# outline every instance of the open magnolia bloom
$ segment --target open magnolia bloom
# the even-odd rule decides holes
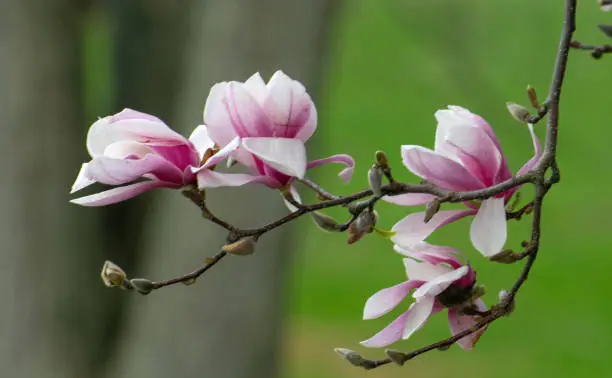
[[[130,109],[125,109],[119,113],[99,119],[90,127],[87,137],[87,148],[92,160],[83,164],[77,178],[72,187],[71,194],[97,182],[118,187],[95,194],[75,199],[70,202],[86,206],[102,206],[120,202],[155,188],[178,188],[196,181],[196,176],[191,172],[191,167],[198,167],[205,152],[214,145],[202,130],[196,130],[189,139],[175,132],[156,117]]]
[[[402,146],[403,163],[412,173],[441,188],[459,192],[486,188],[510,179],[512,175],[498,140],[489,124],[482,118],[461,107],[449,105],[448,109],[437,111],[435,115],[438,122],[436,133],[434,150],[419,146],[411,145]],[[424,240],[436,229],[464,217],[475,215],[471,227],[470,236],[475,248],[487,257],[495,255],[501,251],[507,238],[505,206],[517,189],[513,188],[485,201],[475,201],[465,202],[467,209],[461,210],[438,211],[429,222],[424,223],[424,212],[412,213],[394,225],[392,229],[396,234],[392,239],[399,246],[406,247]],[[387,202],[408,206],[426,204],[436,197],[426,194],[410,193],[391,197],[383,197]],[[541,156],[541,147],[532,125],[528,125],[536,154],[517,173],[525,173],[535,166]]]
[[[303,178],[307,169],[327,163],[343,163],[346,167],[339,175],[346,183],[350,180],[353,171],[354,161],[349,155],[336,155],[323,159],[307,162],[305,143],[312,135],[317,128],[317,114],[315,106],[302,84],[290,78],[281,71],[277,71],[266,85],[258,72],[244,82],[224,82],[216,84],[211,90],[204,109],[204,125],[199,127],[205,129],[212,140],[221,149],[201,167],[191,170],[197,176],[199,188],[227,186],[238,186],[250,183],[261,183],[273,188],[281,188],[288,184],[295,178]],[[223,160],[229,158],[240,163],[250,170],[251,174],[233,173],[223,173],[208,169]]]
[[[399,252],[409,257],[404,260],[408,280],[395,286],[383,289],[371,296],[366,302],[363,315],[364,319],[371,319],[380,317],[393,309],[412,293],[413,302],[408,309],[381,331],[361,344],[368,347],[381,347],[389,345],[401,339],[407,339],[424,325],[431,316],[448,308],[448,319],[453,336],[477,324],[477,316],[463,314],[487,310],[484,302],[478,298],[475,273],[470,265],[464,265],[456,255],[458,251],[448,247],[441,247],[422,243],[409,250],[396,247]],[[462,338],[456,342],[464,349],[471,350],[485,329],[485,328]]]

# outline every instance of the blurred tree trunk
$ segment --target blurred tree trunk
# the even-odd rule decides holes
[[[243,377],[274,377],[277,372],[283,287],[283,268],[292,250],[289,231],[286,227],[261,239],[255,256],[240,258],[230,256],[193,286],[167,288],[146,297],[131,296],[129,314],[108,377],[197,377],[206,376],[218,378]],[[147,64],[165,68],[165,62],[180,61],[180,54],[173,47],[186,41],[184,65],[181,72],[179,97],[169,124],[186,134],[202,121],[202,109],[211,84],[224,80],[243,80],[258,70],[266,77],[281,68],[291,76],[305,83],[312,94],[322,67],[323,54],[328,35],[325,30],[331,21],[333,2],[322,0],[235,0],[195,2],[193,8],[186,7],[189,15],[167,11],[162,14],[174,17],[167,25],[189,25],[189,34],[153,40],[151,50],[131,58],[140,61],[134,66],[148,73],[134,72],[140,84],[131,89],[132,78],[126,76],[120,83],[135,92],[129,98],[157,96],[142,104],[141,110],[155,112],[157,106],[171,103],[170,92],[157,90],[160,80],[171,80],[173,76],[163,71],[149,71]],[[160,279],[185,273],[202,264],[206,257],[214,254],[225,238],[224,232],[200,218],[198,210],[176,192],[165,191],[157,194],[162,200],[146,211],[145,247],[142,269],[131,273],[136,276]],[[277,193],[258,186],[210,192],[208,200],[213,210],[223,217],[240,226],[257,226],[286,212]]]
[[[0,8],[0,140],[2,183],[0,187],[0,241],[2,248],[0,270],[0,294],[3,304],[0,314],[0,364],[3,377],[58,378],[96,377],[106,356],[106,330],[104,324],[119,301],[100,285],[99,270],[103,260],[104,242],[108,237],[100,230],[99,213],[84,210],[68,203],[70,186],[86,156],[83,142],[86,130],[82,115],[80,34],[85,2],[72,0],[16,0],[1,2]]]

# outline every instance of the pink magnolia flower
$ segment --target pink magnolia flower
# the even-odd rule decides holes
[[[435,246],[422,243],[409,250],[396,247],[398,251],[410,257],[404,260],[408,280],[397,285],[380,290],[369,298],[365,305],[363,317],[367,319],[377,318],[389,312],[401,303],[412,292],[413,302],[408,309],[377,334],[360,344],[369,347],[381,347],[389,345],[401,339],[407,339],[424,325],[431,316],[447,308],[449,325],[453,336],[475,325],[478,321],[475,316],[462,314],[462,309],[471,307],[483,311],[487,309],[482,299],[472,299],[476,276],[471,266],[463,264],[457,256],[458,251],[448,247]],[[464,349],[471,350],[485,329],[484,328],[477,332],[462,338],[456,342]]]
[[[348,155],[336,155],[323,159],[307,162],[305,143],[313,134],[317,125],[317,114],[315,106],[302,84],[290,78],[281,71],[277,71],[266,85],[258,72],[243,83],[234,81],[218,83],[211,90],[204,109],[204,123],[210,138],[222,149],[200,168],[192,171],[197,174],[199,187],[204,188],[223,186],[238,186],[253,182],[262,183],[273,188],[280,188],[288,185],[295,178],[303,178],[306,170],[326,163],[343,163],[346,167],[339,175],[346,183],[352,176],[354,160]],[[206,169],[226,158],[231,158],[249,168],[251,174],[231,173],[222,173]]]
[[[199,128],[194,131],[189,140],[172,130],[156,117],[130,109],[125,109],[119,113],[99,119],[90,127],[87,137],[87,149],[93,160],[83,164],[77,178],[72,187],[71,194],[97,182],[113,186],[124,185],[95,194],[75,199],[70,202],[86,206],[102,206],[120,202],[155,188],[178,188],[196,181],[196,176],[191,171],[191,167],[198,167],[205,151],[213,147],[214,143],[208,138],[205,129]]]
[[[441,188],[456,191],[467,191],[481,189],[500,183],[512,177],[499,142],[492,129],[484,119],[463,108],[449,105],[448,109],[437,111],[435,115],[438,122],[436,133],[434,150],[419,146],[411,145],[402,146],[403,163],[414,174]],[[436,229],[464,217],[475,215],[471,228],[470,235],[475,248],[487,257],[493,256],[501,251],[507,238],[505,206],[517,189],[511,189],[495,197],[482,201],[465,202],[467,209],[442,211],[438,212],[428,223],[424,223],[424,212],[412,213],[393,226],[392,230],[396,233],[392,240],[400,246],[408,246],[423,241]],[[408,206],[424,204],[434,199],[433,195],[410,193],[391,197],[384,198],[387,202]],[[525,173],[534,167],[541,156],[541,146],[533,130],[533,125],[528,125],[536,154],[517,173]]]

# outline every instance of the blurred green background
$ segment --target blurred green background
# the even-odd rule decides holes
[[[610,159],[607,144],[612,135],[609,118],[610,101],[600,88],[612,86],[612,78],[609,60],[593,61],[587,52],[572,51],[561,103],[559,154],[562,182],[545,198],[541,252],[534,270],[517,300],[517,312],[491,326],[471,353],[454,348],[446,352],[431,352],[401,367],[388,366],[369,372],[356,369],[333,355],[332,348],[340,346],[359,351],[370,358],[382,358],[382,350],[362,348],[357,344],[387,325],[399,311],[376,320],[360,320],[365,299],[378,290],[405,280],[401,256],[395,253],[390,242],[374,234],[349,247],[343,235],[325,234],[303,219],[288,293],[290,300],[284,377],[442,377],[452,375],[476,377],[546,377],[609,376],[609,368],[612,302],[608,301],[611,257],[607,235],[610,225],[607,219],[612,206],[607,194],[612,188],[607,172]],[[526,128],[511,118],[505,108],[506,100],[528,105],[525,89],[528,84],[536,88],[541,99],[546,97],[563,16],[561,1],[390,1],[351,1],[334,28],[333,55],[324,79],[325,89],[319,101],[321,118],[317,136],[323,145],[320,155],[347,151],[358,161],[355,179],[347,188],[337,181],[331,169],[317,172],[316,178],[333,193],[340,194],[363,188],[367,171],[377,148],[388,152],[397,179],[418,182],[401,164],[399,145],[414,144],[432,147],[436,123],[432,113],[449,104],[461,105],[486,118],[497,134],[514,171],[533,154]],[[498,291],[511,286],[521,267],[487,263],[469,243],[469,220],[463,220],[437,232],[430,241],[458,247],[470,257],[488,291],[485,300],[494,304]],[[599,11],[592,0],[579,4],[577,41],[606,41],[595,26],[611,19]],[[445,317],[440,315],[411,339],[393,344],[392,348],[408,351],[450,335]],[[389,228],[412,209],[382,204],[378,206],[381,227]],[[530,217],[510,224],[508,247],[518,249],[520,241],[528,238]],[[544,137],[544,123],[536,127],[539,137]],[[526,199],[531,191],[523,190]],[[340,217],[342,212],[329,212]]]

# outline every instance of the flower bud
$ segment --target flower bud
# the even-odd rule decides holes
[[[400,366],[403,366],[406,360],[406,356],[405,353],[396,350],[388,349],[384,351],[386,352],[385,353],[390,360],[394,363]]]
[[[510,113],[513,117],[514,118],[520,122],[524,123],[528,123],[531,118],[531,116],[528,110],[524,107],[520,105],[511,102],[507,102],[507,108]]]
[[[540,106],[535,89],[532,87],[528,85],[527,90],[527,94],[531,104],[533,108],[538,109]]]
[[[612,0],[599,0],[599,5],[601,10],[605,12],[609,12],[612,11]]]
[[[329,232],[336,232],[340,231],[340,224],[332,217],[322,213],[316,211],[311,213],[313,220],[318,227],[324,231]]]
[[[235,242],[223,246],[222,249],[224,252],[236,255],[248,255],[253,254],[256,243],[256,239],[252,236],[248,236],[242,238]]]
[[[426,205],[426,208],[424,218],[424,222],[427,223],[433,218],[433,216],[439,212],[441,204],[439,200],[438,199],[434,199]]]
[[[510,249],[506,249],[494,255],[489,257],[489,260],[495,262],[506,264],[510,264],[514,263],[522,258],[522,255],[514,252],[514,251]]]
[[[140,294],[145,295],[149,294],[154,288],[154,286],[153,282],[147,279],[141,278],[130,279],[131,286],[132,285]]]
[[[375,156],[376,161],[379,166],[387,166],[388,164],[388,158],[385,152],[378,150],[380,151],[376,151]]]
[[[355,366],[359,366],[360,367],[365,365],[366,361],[359,353],[348,349],[342,348],[335,348],[334,351],[343,359]]]
[[[117,265],[112,262],[107,260],[104,264],[101,273],[101,277],[104,283],[108,287],[117,287],[122,286],[127,276],[125,272]]]
[[[368,209],[364,209],[360,214],[350,225],[348,229],[349,238],[348,239],[348,243],[351,244],[355,243],[368,233],[372,232],[377,221],[377,215],[375,211],[371,211]]]
[[[510,299],[510,297],[509,293],[505,290],[501,290],[499,293],[498,298],[500,305],[504,306],[506,309],[506,316],[511,314],[514,310],[515,306],[515,303],[514,298]]]
[[[382,197],[382,191],[381,191],[383,172],[379,166],[375,165],[369,169],[368,174],[368,181],[374,195],[378,197]]]

